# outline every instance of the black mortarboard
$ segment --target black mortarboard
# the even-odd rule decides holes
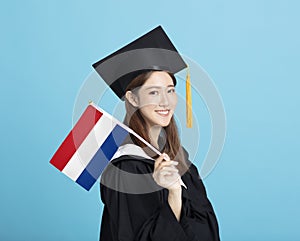
[[[179,71],[187,67],[187,66],[164,31],[161,26],[159,26],[122,48],[94,64],[93,67],[116,94],[120,99],[125,95],[125,91],[128,85],[137,75],[146,70],[163,70],[174,74]]]
[[[129,84],[135,77],[144,72],[150,70],[162,70],[174,74],[187,67],[187,66],[178,52],[161,26],[159,26],[113,53],[97,62],[92,65],[98,73],[110,87],[121,100],[124,97],[126,89]]]

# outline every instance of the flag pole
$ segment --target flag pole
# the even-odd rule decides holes
[[[153,151],[157,154],[160,155],[162,154],[154,147],[148,142],[140,136],[134,132],[134,131],[130,129],[131,132],[130,133],[132,134],[145,144]]]
[[[153,151],[160,156],[161,154],[158,150],[143,138],[126,125],[118,120],[95,104],[90,100],[89,103],[91,105],[96,109],[103,113],[105,115],[110,118],[130,133],[136,137],[145,144]],[[180,182],[186,189],[187,187],[180,177]],[[166,158],[165,160],[167,161]]]

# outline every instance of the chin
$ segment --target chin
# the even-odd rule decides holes
[[[161,121],[156,123],[156,125],[158,125],[162,127],[165,127],[169,125],[170,124],[170,120],[168,121],[161,122]]]

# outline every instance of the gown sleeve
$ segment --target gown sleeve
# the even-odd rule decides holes
[[[220,241],[218,223],[212,206],[210,202],[207,197],[205,188],[196,168],[192,163],[188,171],[182,178],[185,183],[188,183],[188,189],[183,188],[182,193],[182,207],[180,223],[190,240],[209,241]]]
[[[202,197],[193,198],[194,194],[199,195],[205,191],[201,185],[200,179],[194,180],[192,173],[186,176],[184,181],[188,186],[188,190],[183,190],[182,194],[183,202],[180,222],[178,222],[168,203],[167,199],[168,191],[165,189],[149,193],[139,194],[130,194],[117,191],[107,187],[101,184],[101,198],[104,205],[104,209],[100,236],[100,240],[125,241],[162,241],[166,240],[183,241],[213,241],[218,240],[218,232],[216,220],[210,203],[202,202],[200,206],[198,202]],[[128,160],[115,163],[114,165],[123,170],[139,174],[151,173],[153,169],[140,160]],[[110,172],[106,172],[103,178],[111,178]],[[189,191],[191,184],[195,185]],[[195,183],[188,183],[195,180]],[[152,183],[151,185],[157,185]],[[195,230],[200,229],[201,231]]]

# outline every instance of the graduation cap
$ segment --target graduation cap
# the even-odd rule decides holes
[[[127,87],[132,80],[140,74],[147,71],[154,70],[165,71],[174,74],[187,67],[188,67],[161,26],[159,26],[113,53],[97,62],[92,65],[97,72],[115,93],[119,98],[123,100]],[[187,71],[186,90],[187,120],[187,126],[192,127],[191,96],[191,91],[189,71]]]

